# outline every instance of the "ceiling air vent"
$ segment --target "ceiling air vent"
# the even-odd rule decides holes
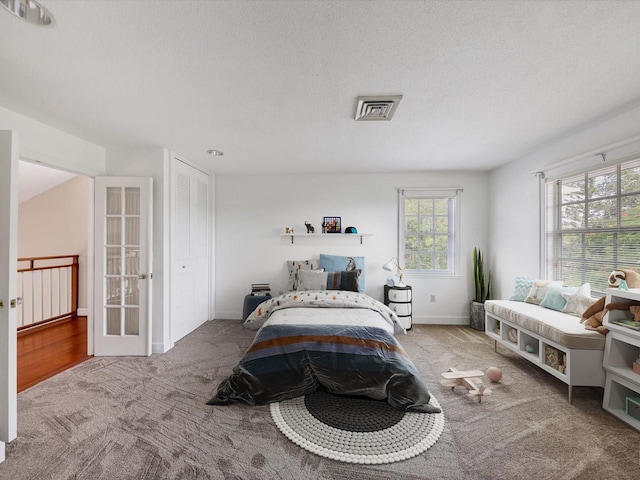
[[[355,117],[355,121],[387,121],[391,120],[399,102],[402,98],[402,95],[392,95],[390,96],[361,96],[357,98],[358,102]]]

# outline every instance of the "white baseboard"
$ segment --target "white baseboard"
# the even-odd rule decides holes
[[[153,343],[152,344],[152,354],[161,354],[165,353],[173,348],[174,344],[166,344],[159,342],[155,342]]]
[[[470,325],[470,317],[448,316],[416,316],[414,315],[412,319],[412,324],[420,324],[443,325]]]
[[[242,320],[242,312],[224,312],[217,311],[215,314],[214,319],[219,320]]]

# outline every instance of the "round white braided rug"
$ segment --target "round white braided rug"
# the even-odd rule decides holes
[[[319,391],[305,396],[270,404],[271,416],[282,433],[297,445],[317,455],[344,462],[366,464],[379,464],[396,462],[414,457],[424,452],[437,442],[444,428],[444,413],[423,413],[403,412],[394,409],[385,402],[359,397],[345,397]],[[441,407],[432,395],[429,403],[436,407]]]

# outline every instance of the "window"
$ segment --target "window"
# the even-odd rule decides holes
[[[458,217],[459,194],[460,190],[451,189],[443,190],[432,190],[424,189],[418,190],[400,189],[399,194],[400,216],[399,240],[400,250],[399,258],[404,265],[404,269],[409,273],[438,274],[455,274],[457,249],[456,224]]]
[[[553,180],[546,182],[546,234],[547,238],[546,261],[547,277],[564,281],[567,285],[578,286],[586,282],[590,282],[592,291],[603,293],[607,287],[609,274],[616,268],[630,268],[637,269],[640,258],[640,159]]]

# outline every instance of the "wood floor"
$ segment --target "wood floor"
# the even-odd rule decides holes
[[[17,390],[20,392],[50,377],[91,358],[87,353],[87,317],[73,317],[53,324],[18,332],[17,337]]]

